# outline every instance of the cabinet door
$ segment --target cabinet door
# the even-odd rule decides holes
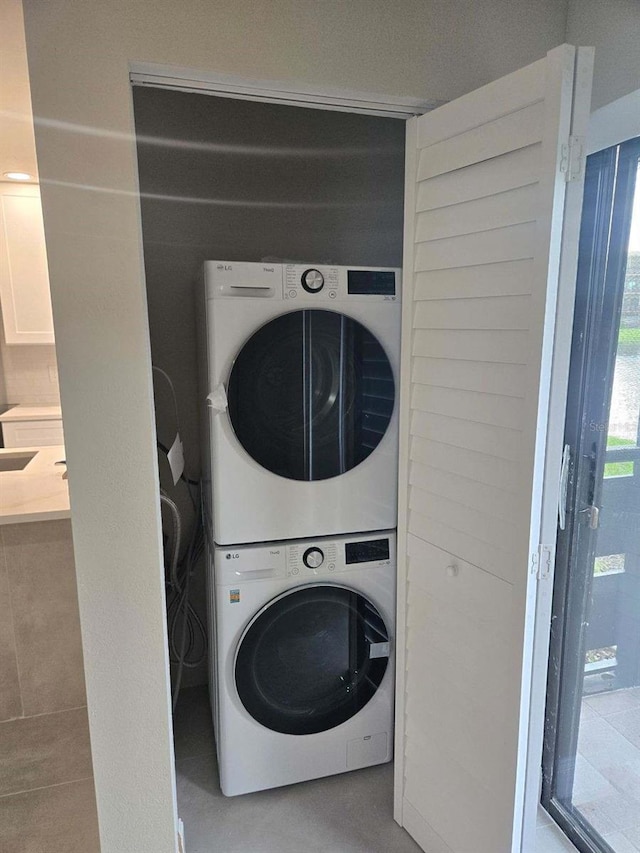
[[[31,184],[21,186],[0,184],[0,303],[2,310],[5,340],[7,344],[54,344],[54,334],[41,204],[39,190]]]
[[[572,239],[563,239],[567,179],[579,184],[569,145],[575,123],[586,122],[589,97],[574,100],[577,50],[565,44],[535,63],[408,123],[400,443],[398,668],[395,817],[429,853],[520,853],[528,848],[522,839],[532,671],[532,654],[539,553],[552,560],[553,540],[540,552],[542,506],[558,497],[554,477],[543,477],[550,444],[547,435],[550,406],[567,392],[557,387],[553,355],[560,264],[577,253],[577,228]],[[581,67],[590,79],[591,49],[580,49]],[[571,335],[571,323],[562,322],[557,335]]]

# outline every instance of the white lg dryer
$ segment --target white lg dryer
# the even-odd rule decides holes
[[[395,535],[391,530],[369,534],[214,549],[208,568],[210,631],[210,685],[221,789],[228,796],[281,786],[387,762],[392,758],[394,693]]]
[[[203,420],[203,471],[205,500],[216,543],[233,544],[391,528],[396,525],[397,467],[397,408],[401,309],[400,300],[401,278],[400,269],[226,262],[208,261],[204,266],[200,320]]]

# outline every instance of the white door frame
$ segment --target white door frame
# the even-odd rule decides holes
[[[143,62],[132,62],[130,66],[130,80],[133,85],[149,86],[237,99],[258,101],[324,110],[342,111],[403,119],[422,114],[436,107],[440,102],[387,96],[361,91],[319,87],[304,83],[299,84],[274,80],[261,80],[217,73],[204,74],[190,69]]]
[[[535,849],[535,818],[540,797],[542,753],[545,723],[546,687],[549,652],[549,638],[552,607],[554,566],[538,587],[534,636],[532,694],[525,802],[525,820],[523,832],[523,852]],[[640,89],[631,93],[594,111],[590,116],[588,126],[578,131],[584,138],[583,161],[590,154],[640,136]],[[552,449],[548,456],[545,477],[550,482],[559,469],[562,437],[564,433],[566,406],[566,390],[572,341],[572,335],[566,335],[554,340],[554,376],[548,434],[548,440]],[[575,264],[569,269],[561,269],[557,316],[557,328],[572,328],[577,268]],[[583,192],[575,194],[568,189],[566,204],[566,219],[572,229],[580,231]],[[555,537],[556,514],[554,506],[548,505],[543,510],[544,534]]]
[[[430,110],[442,102],[424,101],[413,98],[400,98],[353,90],[317,87],[303,82],[297,83],[253,79],[216,73],[207,74],[190,69],[151,63],[131,62],[129,66],[131,109],[133,115],[132,86],[147,86],[208,95],[325,110],[347,112],[394,118],[405,121]],[[140,238],[142,243],[142,220],[141,207],[138,202],[138,218]],[[140,195],[138,165],[137,158],[135,163],[138,198]],[[174,785],[173,792],[173,808],[177,815],[177,799]],[[167,662],[166,675],[168,689],[170,682],[170,672]],[[165,624],[165,643],[169,643]]]
[[[557,492],[562,459],[564,429],[572,335],[565,332],[573,327],[577,256],[575,251],[567,264],[566,254],[561,255],[556,313],[556,333],[554,339],[551,372],[551,383],[541,517],[540,542],[552,544],[554,555],[558,520]],[[536,821],[541,792],[541,766],[545,725],[546,691],[554,575],[554,556],[549,565],[538,569],[539,581],[537,585],[535,611],[531,635],[532,649],[532,674],[525,779],[522,843],[523,853],[535,850]],[[578,245],[582,211],[583,181],[574,184],[569,182],[565,197],[564,236],[570,244]],[[593,71],[593,51],[582,48],[577,52],[576,67],[576,88],[574,94],[574,107],[590,103]],[[572,128],[572,136],[576,136],[582,171],[586,160],[586,140],[588,129],[586,125]],[[588,115],[588,108],[580,111]]]
[[[134,62],[129,65],[131,86],[148,86],[236,99],[250,100],[323,110],[332,110],[395,118],[406,121],[439,106],[441,102],[385,96],[373,93],[312,86],[307,83],[293,84],[280,81],[260,80],[216,73],[206,74],[200,71],[152,63]],[[522,853],[533,853],[535,846],[535,820],[539,799],[539,773],[543,731],[551,603],[552,575],[547,584],[540,584],[534,625],[532,629],[533,677],[530,723],[531,734],[527,756],[525,799],[525,819]],[[563,430],[569,350],[563,343],[556,340],[552,365],[553,387],[557,386],[547,435],[548,441],[556,440]],[[562,274],[557,317],[563,329],[572,316],[574,289],[568,286],[572,279],[569,270]],[[556,482],[555,455],[551,454],[546,466],[545,481]],[[567,209],[571,216],[576,216],[578,229],[581,206],[581,195],[578,203]],[[402,762],[396,757],[396,789],[403,778]],[[398,665],[396,679],[398,694],[402,694],[403,670]],[[546,506],[542,512],[548,520],[555,512],[555,507]],[[398,607],[404,617],[404,604],[398,595]],[[404,589],[404,583],[399,583],[399,590]],[[400,657],[402,661],[403,650],[398,650]]]

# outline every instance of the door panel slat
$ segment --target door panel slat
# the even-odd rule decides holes
[[[525,365],[528,346],[528,335],[526,331],[504,330],[426,330],[416,329],[414,333],[413,348],[413,355],[417,356],[448,359],[503,363],[515,365]]]
[[[420,243],[416,245],[415,271],[446,269],[489,263],[526,259],[532,258],[534,254],[535,238],[535,224],[526,223],[473,234]]]
[[[417,148],[422,149],[465,132],[469,130],[540,101],[545,97],[545,87],[547,60],[542,59],[442,106],[429,114],[429,121],[417,121]]]
[[[524,365],[502,364],[448,359],[415,357],[412,369],[412,381],[419,384],[496,394],[509,397],[522,398],[525,376]]]
[[[494,194],[537,183],[541,146],[539,142],[530,146],[510,152],[479,164],[473,164],[450,173],[423,180],[418,185],[416,211],[426,211],[458,204],[476,199],[490,198]]]
[[[506,525],[503,520],[478,509],[466,506],[458,501],[448,498],[441,494],[435,494],[412,484],[409,496],[409,508],[427,516],[447,526],[488,545],[505,551],[518,549],[519,538],[522,534],[520,522]],[[490,570],[489,565],[480,567]]]
[[[414,327],[424,329],[452,329],[527,330],[529,326],[530,299],[528,295],[503,296],[468,299],[423,301],[416,304],[414,315]]]
[[[544,104],[539,102],[508,114],[456,136],[422,149],[420,153],[418,172],[418,181],[449,172],[502,155],[511,151],[533,145],[540,141],[543,126]]]
[[[526,186],[509,190],[502,193],[433,210],[418,213],[416,223],[416,241],[421,242],[486,231],[490,229],[535,221],[535,201],[538,189],[537,184],[533,183]]]
[[[482,507],[484,512],[491,516],[509,523],[515,520],[521,511],[521,507],[513,494],[499,489],[450,472],[444,472],[418,462],[412,462],[410,473],[410,483],[417,486],[471,508]]]
[[[415,277],[415,286],[414,299],[418,301],[441,300],[450,300],[530,294],[532,290],[533,265],[530,259],[517,260],[455,268],[418,272]]]
[[[522,426],[524,401],[520,398],[506,397],[478,392],[414,384],[411,403],[413,408],[418,411],[438,414],[459,419],[497,426],[504,429],[519,430]]]
[[[448,417],[432,413],[413,411],[412,416],[411,434],[434,441],[438,441],[465,449],[517,462],[521,451],[521,434],[514,430],[504,429],[491,425]]]
[[[511,495],[518,494],[517,481],[519,470],[517,463],[503,458],[439,442],[427,440],[418,436],[412,436],[410,451],[410,460],[456,475],[465,476],[479,483],[496,487]]]

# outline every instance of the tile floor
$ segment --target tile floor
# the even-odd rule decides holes
[[[586,697],[583,701],[579,735],[573,802],[608,843],[616,853],[640,853],[640,687]]]
[[[331,853],[420,853],[420,848],[392,819],[393,781],[393,765],[389,764],[292,786],[233,798],[223,798],[218,785],[214,743],[206,687],[194,687],[182,691],[174,724],[179,814],[185,822],[185,839],[188,853],[213,853],[222,849],[227,853]],[[536,853],[575,853],[548,816],[541,809],[538,821]]]
[[[576,853],[576,849],[560,830],[549,815],[540,806],[538,812],[536,835],[536,848],[535,853]]]

